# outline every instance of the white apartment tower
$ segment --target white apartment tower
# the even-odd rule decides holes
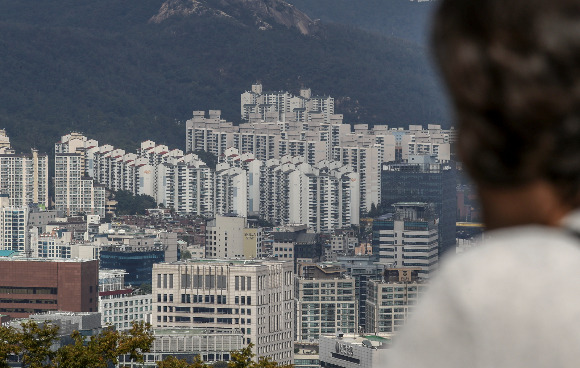
[[[80,213],[84,213],[88,215],[94,215],[105,216],[105,186],[95,183],[92,178],[85,177],[83,172],[84,158],[82,154],[76,153],[57,153],[55,156],[55,208],[70,216]]]
[[[281,364],[293,364],[293,321],[294,305],[293,266],[292,262],[256,260],[191,260],[184,262],[154,264],[153,270],[153,310],[152,323],[155,328],[169,327],[204,328],[210,329],[225,328],[243,332],[245,344],[252,343],[256,358],[267,357]]]
[[[0,250],[8,250],[17,251],[24,254],[29,254],[30,248],[28,233],[28,207],[24,206],[20,207],[10,206],[8,196],[4,194],[0,194]]]
[[[32,150],[31,154],[20,154],[8,153],[0,154],[0,194],[5,194],[9,196],[9,203],[11,206],[22,207],[32,203],[36,203],[45,206],[49,206],[48,195],[48,156],[39,154],[37,150]]]
[[[334,98],[327,96],[313,96],[310,89],[301,88],[299,96],[295,96],[285,91],[264,91],[261,84],[252,85],[251,91],[247,91],[241,94],[241,118],[244,120],[252,120],[257,119],[265,121],[274,119],[281,121],[300,121],[304,122],[312,120],[316,116],[322,117],[324,121],[329,122],[331,117],[334,113]]]

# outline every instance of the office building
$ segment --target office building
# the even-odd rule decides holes
[[[247,218],[235,216],[222,216],[218,215],[207,223],[206,230],[206,252],[205,256],[208,258],[225,258],[252,259],[257,257],[258,252],[262,245],[262,228],[251,228],[248,223]]]
[[[317,343],[301,342],[302,343],[295,342],[294,367],[297,368],[320,368],[319,351],[319,347]]]
[[[100,250],[100,267],[103,269],[122,269],[126,270],[125,282],[129,285],[139,286],[143,284],[152,284],[152,275],[153,265],[165,261],[165,247],[158,245],[147,247],[134,247],[123,245],[109,245],[107,246],[102,246]]]
[[[400,330],[420,299],[427,287],[426,283],[417,277],[419,273],[419,268],[401,268],[385,270],[385,278],[378,280],[368,280],[367,289],[368,296],[366,302],[367,307],[366,332],[371,333],[393,333]]]
[[[45,260],[29,258],[0,257],[0,314],[5,314],[13,318],[20,318],[27,317],[31,314],[52,311],[90,312],[96,312],[98,307],[98,260]]]
[[[340,272],[341,276],[337,277],[337,273],[325,273],[325,265],[316,265],[317,270],[313,270],[315,277],[310,277],[306,274],[298,275],[295,280],[296,318],[296,341],[318,341],[322,335],[342,333],[356,333],[358,329],[358,302],[355,296],[355,280]]]
[[[456,233],[456,185],[455,170],[451,165],[438,163],[432,156],[412,156],[409,163],[383,163],[381,188],[382,192],[382,206],[384,211],[389,210],[394,203],[401,202],[416,202],[433,203],[439,222],[439,237],[440,245],[439,254],[441,255],[448,251],[455,252]]]
[[[254,344],[253,351],[257,357],[267,357],[281,364],[289,364],[293,362],[293,323],[294,301],[292,262],[257,260],[205,260],[155,264],[153,272],[153,324],[155,328],[192,328],[221,329],[225,328],[243,332],[243,344]]]
[[[439,247],[438,228],[439,220],[436,216],[433,205],[425,203],[410,203],[403,202],[394,204],[394,214],[385,215],[373,221],[373,255],[378,255],[378,262],[391,268],[404,267],[420,267],[419,276],[423,278],[429,278],[438,267],[438,251]]]
[[[292,229],[284,229],[287,231],[276,231],[271,233],[272,243],[272,256],[280,260],[292,260],[294,264],[294,269],[297,273],[297,264],[307,262],[313,263],[321,261],[322,249],[322,243],[319,234],[306,232],[306,225],[301,226],[294,226],[294,231],[289,231]]]
[[[359,303],[358,318],[359,330],[366,331],[366,307],[367,293],[368,289],[367,285],[370,280],[381,280],[385,265],[378,263],[376,263],[377,257],[370,255],[363,255],[361,256],[338,256],[335,263],[346,269],[346,273],[350,275],[355,281],[355,294],[356,298]]]

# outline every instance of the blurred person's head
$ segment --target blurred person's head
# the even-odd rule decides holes
[[[435,55],[452,98],[459,130],[458,152],[467,170],[481,188],[493,192],[509,191],[515,193],[540,183],[552,191],[554,201],[559,201],[563,211],[567,204],[571,209],[580,205],[580,0],[442,0],[434,22],[433,45]],[[481,198],[485,211],[487,199]],[[520,223],[544,221],[521,220]]]

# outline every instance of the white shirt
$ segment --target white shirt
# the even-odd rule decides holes
[[[489,239],[484,245],[452,258],[444,264],[400,335],[396,337],[393,348],[384,351],[384,368],[493,367],[517,368],[552,367],[580,367],[580,238],[567,230],[536,226],[527,226],[489,232]],[[566,221],[571,228],[580,223],[580,214],[576,213]]]

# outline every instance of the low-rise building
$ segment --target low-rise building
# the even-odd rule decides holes
[[[192,363],[197,355],[205,362],[208,363],[219,361],[229,361],[231,358],[231,352],[235,350],[239,350],[246,347],[243,342],[243,334],[240,330],[207,328],[157,328],[153,330],[154,340],[150,352],[144,353],[144,364],[131,361],[130,356],[121,356],[119,360],[120,366],[131,368],[153,368],[157,367],[156,362],[161,361],[170,356]]]
[[[384,362],[379,362],[379,355],[382,349],[386,349],[390,344],[390,339],[375,335],[364,336],[349,334],[340,334],[336,336],[321,336],[319,343],[319,348],[320,366],[324,368],[358,368],[362,367],[369,368],[384,366]]]
[[[123,270],[99,270],[99,310],[102,316],[102,326],[110,325],[113,326],[118,330],[127,330],[131,329],[133,322],[143,322],[150,323],[152,310],[152,294],[146,294],[141,291],[130,286],[125,286],[124,275],[127,273]]]

